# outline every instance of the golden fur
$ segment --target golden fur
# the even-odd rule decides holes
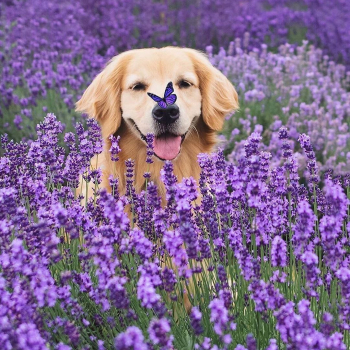
[[[165,47],[160,49],[155,48],[131,50],[123,53],[111,59],[106,66],[96,77],[76,104],[76,111],[84,112],[98,121],[101,127],[104,144],[104,152],[98,156],[98,161],[92,159],[92,165],[100,167],[103,173],[101,186],[110,191],[108,178],[111,174],[119,178],[119,190],[121,194],[125,194],[125,160],[130,158],[135,160],[135,187],[138,192],[144,189],[145,180],[143,176],[144,172],[150,170],[152,180],[157,184],[164,203],[165,191],[159,175],[164,162],[156,157],[150,166],[145,162],[146,156],[146,145],[136,127],[145,135],[149,132],[154,133],[153,123],[151,114],[155,103],[145,92],[151,92],[159,96],[163,96],[165,86],[171,80],[174,84],[174,92],[177,96],[176,104],[180,107],[179,134],[187,133],[177,157],[173,160],[174,172],[180,182],[183,177],[193,176],[198,181],[200,170],[197,160],[197,154],[205,152],[211,152],[216,142],[216,132],[222,129],[225,115],[238,108],[238,99],[236,91],[230,82],[218,69],[214,68],[204,54],[194,49],[171,47]],[[109,151],[111,144],[108,138],[112,134],[121,136],[119,145],[121,149],[120,158],[118,162],[111,161]],[[145,82],[145,91],[135,91],[133,84],[139,81]],[[182,89],[180,85],[179,80],[191,81],[191,86]],[[91,196],[92,183],[87,197]]]

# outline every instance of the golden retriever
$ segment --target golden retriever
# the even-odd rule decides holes
[[[238,108],[238,96],[232,84],[218,69],[214,68],[204,54],[194,49],[171,47],[130,50],[112,58],[102,72],[98,74],[76,105],[76,110],[87,113],[90,117],[96,118],[100,125],[104,142],[104,152],[91,161],[92,168],[99,167],[102,171],[102,182],[100,186],[111,192],[108,177],[112,175],[118,178],[120,196],[126,193],[126,169],[125,160],[130,158],[135,160],[135,189],[139,192],[146,187],[143,175],[146,171],[150,171],[152,181],[157,184],[164,206],[165,202],[165,188],[160,179],[160,171],[164,164],[164,160],[173,160],[174,172],[179,182],[184,177],[192,176],[198,181],[200,174],[200,168],[197,161],[197,154],[211,152],[216,142],[216,133],[222,128],[225,116]],[[163,108],[159,107],[155,101],[148,96],[148,92],[162,97],[169,81],[173,83],[174,92],[177,97],[176,103]],[[146,146],[145,137],[148,132],[155,135],[154,145],[155,157],[153,164],[146,163]],[[109,150],[111,146],[110,135],[120,136],[120,153],[118,162],[112,161]],[[187,293],[183,294],[183,300],[187,313],[192,308]],[[95,185],[90,183],[84,200],[92,196]],[[82,181],[81,188],[85,189],[86,184]]]
[[[165,159],[173,161],[174,173],[180,182],[185,177],[193,176],[198,182],[200,171],[197,161],[197,154],[205,152],[211,152],[216,142],[216,132],[222,129],[225,115],[238,108],[238,97],[235,89],[228,79],[217,69],[213,67],[205,55],[199,51],[187,48],[166,47],[131,50],[120,54],[111,59],[106,66],[96,77],[76,104],[76,111],[84,112],[98,121],[101,127],[104,144],[104,152],[92,161],[92,165],[100,167],[102,171],[102,187],[110,191],[108,176],[119,177],[119,191],[121,195],[125,194],[126,188],[125,174],[126,170],[125,161],[130,158],[135,160],[135,189],[140,192],[145,186],[144,172],[150,171],[152,180],[157,184],[164,203],[165,190],[160,178],[160,170],[163,166]],[[148,96],[147,92],[163,97],[165,88],[169,82],[173,83],[174,93],[178,96],[175,104],[162,108]],[[154,144],[155,158],[153,164],[146,163],[146,146],[145,137],[146,133],[153,133],[155,137]],[[120,137],[120,159],[117,163],[111,160],[110,153],[111,142],[108,138],[113,134]],[[85,198],[91,196],[94,185],[90,183],[88,193]]]

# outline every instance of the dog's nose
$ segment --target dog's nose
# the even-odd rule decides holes
[[[155,106],[152,111],[152,115],[155,120],[162,124],[168,125],[176,121],[179,117],[179,107],[174,104],[173,105],[169,105],[165,108],[163,108],[158,105]]]

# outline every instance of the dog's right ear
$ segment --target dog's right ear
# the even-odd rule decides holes
[[[111,59],[103,70],[103,71],[98,74],[86,90],[80,100],[76,104],[76,111],[87,113],[89,117],[95,118],[100,123],[103,139],[105,139],[116,132],[121,123],[121,110],[120,105],[122,85],[122,79],[124,75],[128,58],[127,51]]]

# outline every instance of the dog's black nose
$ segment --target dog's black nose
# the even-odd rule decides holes
[[[162,124],[167,125],[172,123],[176,121],[179,117],[179,108],[177,105],[173,104],[174,105],[169,105],[165,108],[163,108],[158,105],[156,105],[152,111],[152,115],[155,120]]]

